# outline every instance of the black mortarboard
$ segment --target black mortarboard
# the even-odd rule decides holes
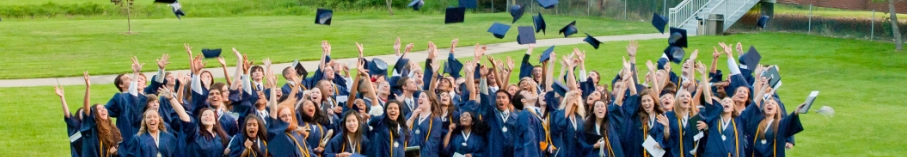
[[[369,74],[372,75],[387,75],[387,70],[388,66],[386,62],[378,58],[375,58],[370,61],[369,62],[368,66]]]
[[[176,0],[154,0],[155,3],[172,3],[176,2]]]
[[[781,78],[777,68],[778,67],[772,67],[768,68],[763,74],[759,74],[762,76],[760,77],[765,77],[769,79],[768,82],[770,86],[774,88],[778,86],[775,86],[780,82]]]
[[[501,39],[504,37],[511,26],[509,25],[498,23],[496,22],[486,31],[492,33],[495,37]]]
[[[575,26],[576,21],[574,21],[567,25],[559,31],[559,34],[564,34],[565,37],[569,37],[569,36],[577,33],[578,31]]]
[[[676,46],[668,46],[664,51],[664,53],[667,57],[669,61],[676,63],[674,64],[679,64],[682,60],[685,54],[685,53],[682,47]]]
[[[477,64],[476,63],[475,69],[473,73],[473,77],[476,79],[480,79],[482,77],[481,72],[481,70],[480,69],[484,66]]]
[[[525,8],[519,5],[515,5],[510,7],[510,13],[513,18],[512,24],[513,23],[514,23],[522,17],[524,13],[525,9]]]
[[[670,35],[669,42],[670,46],[688,47],[687,38],[687,31],[684,29],[677,28],[671,27],[670,30]]]
[[[769,20],[770,17],[766,15],[762,15],[758,20],[757,22],[757,26],[764,29],[766,25]]]
[[[665,66],[669,60],[666,58],[659,58],[659,60],[657,62],[657,69],[659,70],[663,70]],[[665,55],[667,55],[666,53]]]
[[[446,8],[445,17],[445,24],[456,23],[461,23],[464,21],[465,11],[466,8],[462,7],[448,7],[450,8]]]
[[[459,0],[459,7],[466,8],[476,8],[477,6],[477,0]]]
[[[533,19],[535,27],[535,32],[537,33],[540,31],[544,33],[542,34],[545,34],[546,24],[543,18],[541,13],[539,13],[538,16],[533,16]]]
[[[544,9],[549,9],[553,8],[557,3],[558,5],[558,0],[537,0],[537,1],[541,7],[546,8]]]
[[[417,11],[421,9],[420,8],[424,5],[424,1],[422,0],[413,0],[412,2],[408,4],[408,7],[413,7],[413,9]]]
[[[205,58],[214,58],[219,57],[222,51],[222,49],[202,49],[203,54]]]
[[[458,61],[449,61],[444,64],[444,73],[447,73],[451,75],[449,76],[456,78],[454,79],[461,77],[460,73],[463,67],[463,64]]]
[[[403,78],[400,76],[391,76],[388,81],[388,82],[390,86],[390,91],[394,94],[392,94],[389,96],[395,97],[396,94],[401,94],[402,92],[402,87],[400,86],[398,86],[398,82]],[[391,99],[393,99],[392,97]]]
[[[316,13],[315,24],[330,25],[331,25],[332,18],[333,14],[333,11],[329,9],[322,9],[318,8]]]
[[[541,54],[540,59],[540,63],[542,63],[548,60],[551,56],[551,54],[554,50],[555,45],[554,47],[553,45],[547,49]]]
[[[669,19],[665,17],[656,13],[654,13],[653,18],[651,23],[659,32],[663,34],[664,33],[665,25],[667,24],[668,20]]]
[[[518,44],[522,45],[527,44],[532,44],[536,43],[536,39],[534,31],[532,26],[519,26],[518,29],[518,33],[517,40]]]
[[[756,50],[754,46],[751,46],[749,50],[744,54],[740,57],[740,61],[743,65],[747,65],[747,66],[752,68],[753,69],[758,65],[761,59],[761,54]]]
[[[293,64],[292,62],[292,68],[293,66],[297,74],[297,75],[304,76],[301,78],[306,78],[306,77],[308,74],[307,70],[300,64],[298,60],[294,60]]]
[[[554,81],[554,83],[552,85],[552,89],[558,94],[562,97],[564,97],[568,87],[563,83],[562,83],[559,81]]]
[[[409,64],[409,59],[407,58],[401,58],[397,60],[394,66],[394,70],[398,73],[405,76],[403,72],[405,71],[404,67],[408,64]]]
[[[181,6],[178,1],[174,0],[171,4],[168,5],[172,7],[172,10],[177,18],[181,20],[181,16],[185,16],[185,13],[181,10]]]
[[[588,36],[583,40],[593,46],[596,49],[598,49],[601,43],[600,41],[594,38],[594,37],[587,33],[584,33]]]

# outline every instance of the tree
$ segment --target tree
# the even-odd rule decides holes
[[[903,49],[903,39],[898,27],[898,22],[896,14],[897,14],[895,7],[895,3],[904,0],[887,0],[888,3],[890,23],[891,24],[892,32],[894,39],[895,39],[896,51],[899,51]],[[873,2],[885,2],[886,0],[873,0]]]
[[[392,6],[392,1],[394,0],[385,0],[387,5],[388,10],[390,15],[393,15]]]
[[[127,21],[128,29],[127,34],[131,34],[133,33],[131,30],[131,7],[133,6],[134,0],[111,0],[112,3],[121,7],[121,8],[125,8],[127,15]],[[126,1],[125,3],[122,1]]]

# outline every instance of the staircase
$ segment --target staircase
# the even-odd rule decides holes
[[[700,20],[705,21],[710,14],[723,14],[725,19],[724,20],[723,30],[726,30],[741,18],[746,13],[761,0],[684,0],[675,7],[669,9],[669,26],[686,29],[689,35],[698,35],[700,32],[698,25]]]

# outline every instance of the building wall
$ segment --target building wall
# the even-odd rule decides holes
[[[876,3],[872,2],[872,0],[777,0],[777,3],[807,5],[812,4],[813,6],[835,8],[855,10],[874,10],[882,12],[888,12],[888,2]],[[902,1],[895,4],[896,10],[899,13],[907,13],[907,1]]]

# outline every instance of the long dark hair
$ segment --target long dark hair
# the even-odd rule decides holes
[[[408,127],[403,127],[399,125],[407,124],[406,123],[404,116],[405,117],[402,112],[402,103],[399,103],[401,102],[394,100],[390,100],[392,101],[388,101],[384,108],[384,112],[385,114],[384,118],[384,122],[387,123],[389,129],[391,129],[402,128],[407,142],[409,139],[409,131]],[[388,109],[391,104],[393,104],[397,106],[399,111],[398,110],[398,115],[396,119],[391,119],[389,115],[388,114]],[[399,138],[402,135],[398,135],[397,131],[391,130],[393,131],[389,131],[391,135],[391,136]]]
[[[341,122],[340,123],[340,127],[342,128],[344,137],[343,135],[342,140],[343,138],[342,144],[344,144],[340,147],[345,147],[350,145],[350,141],[357,141],[356,145],[357,145],[361,146],[362,136],[362,132],[363,132],[362,128],[363,122],[362,124],[363,119],[359,115],[358,111],[348,111],[343,114],[343,117]],[[353,132],[352,132],[346,128],[347,122],[347,118],[348,120],[350,116],[352,116],[358,120],[357,129],[358,127],[357,131]],[[349,148],[352,149],[357,149],[355,148]],[[358,151],[362,151],[360,150],[355,150]]]
[[[242,126],[246,126],[246,124],[244,124],[250,121],[256,121],[258,124],[258,130],[256,134],[256,138],[261,140],[262,141],[268,141],[266,134],[267,131],[264,124],[262,119],[255,114],[249,114],[245,119]],[[259,147],[257,144],[253,144],[252,147],[251,151],[257,155],[255,156],[265,156],[265,153],[261,152]],[[239,134],[243,135],[245,141],[246,140],[254,141],[256,140],[249,138],[251,137],[247,135],[247,131],[245,127],[243,127],[241,133]]]
[[[330,125],[329,116],[322,111],[321,108],[316,105],[314,101],[306,99],[304,99],[300,107],[297,107],[297,113],[301,114],[301,118],[302,122],[309,123],[315,123],[323,125]],[[312,104],[315,108],[315,110],[313,116],[310,116],[305,113],[305,107],[304,107],[306,103],[312,103]]]
[[[642,104],[642,100],[644,96],[650,96],[653,100],[653,112],[657,115],[665,114],[663,113],[665,112],[663,108],[658,106],[660,104],[659,101],[658,93],[654,93],[651,89],[644,89],[639,94],[639,99],[641,99],[637,102],[639,103],[637,113],[639,115],[639,119],[643,124],[647,124],[649,116],[649,115],[645,110],[643,105]],[[652,127],[654,126],[650,126],[648,127]]]
[[[98,134],[98,138],[101,144],[108,146],[107,148],[102,149],[106,150],[111,147],[117,146],[117,144],[123,140],[120,130],[116,126],[111,124],[111,119],[109,116],[105,119],[98,117],[98,112],[97,108],[105,106],[98,104],[94,104],[91,108],[92,115],[95,116],[94,120],[96,125],[96,129]]]
[[[522,92],[527,90],[519,90],[510,98],[512,106],[513,104],[514,109],[518,109],[521,110],[525,107],[523,102],[522,101],[526,96],[523,95]],[[499,92],[502,91],[506,92],[506,90],[499,90]]]
[[[463,114],[469,113],[471,118],[472,118],[472,123],[471,130],[474,134],[475,133],[482,135],[486,135],[490,130],[490,127],[483,122],[483,121],[479,120],[477,114],[476,116],[475,112],[469,111],[462,111],[460,115],[465,115]],[[451,120],[451,124],[452,122],[458,126],[453,130],[450,131],[453,133],[461,132],[463,128],[464,128],[459,119],[455,120]]]
[[[205,109],[201,109],[198,113],[197,120],[199,121],[197,124],[199,129],[199,133],[205,138],[210,141],[215,136],[214,134],[216,133],[216,136],[219,137],[223,145],[226,146],[227,143],[228,145],[229,140],[226,133],[222,127],[221,126],[220,121],[216,114],[217,114],[215,110],[210,108],[203,108]],[[211,111],[213,115],[214,113],[215,115],[215,124],[212,125],[214,133],[207,131],[209,130],[205,129],[204,125],[201,121],[204,112],[206,112],[207,111]]]
[[[593,102],[593,109],[590,115],[586,120],[584,126],[586,134],[587,133],[592,134],[596,134],[595,128],[594,127],[596,124],[596,120],[597,118],[594,113],[594,108],[595,104],[600,102],[604,104],[606,116],[602,118],[602,122],[598,123],[600,127],[600,132],[597,132],[604,137],[608,136],[608,131],[610,123],[609,117],[607,112],[608,108],[608,104],[601,100],[597,101]]]

